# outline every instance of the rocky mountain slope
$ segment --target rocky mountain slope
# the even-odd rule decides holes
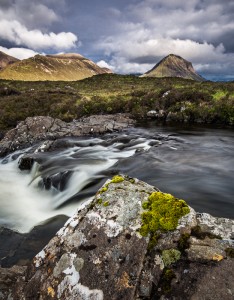
[[[4,53],[5,52],[0,51],[0,70],[1,70],[8,66],[9,65],[13,64],[18,61],[19,61],[18,59]]]
[[[31,58],[20,61],[14,64],[9,66],[0,72],[0,79],[18,80],[31,81],[45,81],[43,80],[58,81],[60,80],[65,81],[71,81],[80,80],[94,75],[107,73],[111,73],[111,71],[105,68],[100,67],[90,60],[78,54],[68,53],[69,54],[47,55],[48,56],[37,55]]]
[[[149,71],[145,73],[142,77],[179,77],[187,79],[190,79],[198,81],[204,81],[204,77],[203,79],[199,74],[197,74],[193,67],[191,62],[189,62],[181,57],[173,54],[170,54],[164,58],[158,63]]]

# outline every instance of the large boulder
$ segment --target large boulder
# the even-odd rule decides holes
[[[233,299],[234,291],[233,231],[234,221],[226,219],[215,218],[205,214],[198,214],[182,200],[175,198],[171,195],[162,193],[154,187],[136,179],[116,175],[112,180],[108,180],[89,203],[70,218],[43,250],[37,254],[25,272],[23,277],[20,269],[17,281],[12,274],[12,270],[9,270],[12,280],[12,286],[8,285],[8,289],[0,299],[39,299],[64,299],[68,300],[87,299],[91,300],[106,299],[211,299]]]

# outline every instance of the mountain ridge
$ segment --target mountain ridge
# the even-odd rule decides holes
[[[199,81],[205,81],[205,79],[196,72],[193,67],[192,63],[186,60],[180,56],[173,54],[169,54],[169,55],[165,57],[156,64],[153,68],[141,76],[144,77],[177,77]]]
[[[1,70],[7,67],[8,65],[13,64],[18,61],[20,60],[16,58],[5,53],[1,51],[0,52],[0,70]]]
[[[92,61],[79,54],[73,53],[67,53],[65,54],[46,55],[46,56],[38,54],[33,57],[26,59],[20,61],[20,60],[0,71],[0,79],[16,80],[31,81],[43,81],[47,80],[54,81],[72,81],[79,80],[99,74],[112,73],[109,69],[99,67],[99,66]]]

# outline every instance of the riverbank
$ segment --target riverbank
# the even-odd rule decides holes
[[[150,111],[154,111],[150,115],[163,122],[179,122],[213,124],[220,124],[233,125],[234,121],[234,82],[199,82],[177,78],[140,78],[135,76],[107,74],[105,75],[99,75],[83,80],[75,82],[30,82],[8,81],[0,80],[0,105],[1,109],[0,120],[0,135],[10,129],[14,128],[19,122],[24,120],[28,117],[40,116],[42,115],[60,119],[63,121],[70,122],[74,119],[95,115],[122,113],[130,113],[136,120],[146,119]]]

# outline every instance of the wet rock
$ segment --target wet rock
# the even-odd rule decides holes
[[[34,158],[30,156],[26,155],[22,156],[24,157],[21,157],[18,163],[18,166],[21,171],[26,170],[31,170],[34,162]]]
[[[183,215],[172,229],[166,230],[159,229],[147,235],[142,236],[142,226],[146,224],[143,220],[146,216],[149,198],[152,193],[161,195],[156,188],[136,179],[118,176],[109,181],[100,189],[92,200],[74,214],[41,251],[34,257],[25,274],[25,279],[19,276],[18,281],[14,283],[14,291],[9,293],[13,300],[30,299],[126,299],[130,300],[144,299],[230,299],[234,294],[233,280],[234,266],[234,260],[227,255],[226,249],[233,249],[233,242],[232,238],[234,221],[226,219],[219,219],[199,214],[185,206],[187,214]],[[171,215],[171,211],[165,211],[166,221],[163,216],[158,222],[166,222]],[[151,226],[158,221],[157,214],[150,221]],[[183,201],[176,199],[177,205],[185,205]],[[214,229],[215,224],[219,226],[218,231]],[[201,231],[193,230],[199,226]],[[210,295],[208,289],[212,289]],[[168,199],[172,197],[167,195]]]
[[[43,177],[41,182],[39,182],[39,186],[44,189],[49,190],[52,188],[54,188],[58,190],[59,191],[64,191],[66,188],[68,182],[73,173],[73,171],[64,171],[50,176],[44,177]]]
[[[24,121],[20,122],[15,128],[7,132],[3,139],[0,142],[0,157],[4,157],[7,153],[30,146],[34,145],[36,142],[44,140],[53,140],[69,136],[80,136],[94,134],[100,134],[108,132],[119,131],[131,126],[134,124],[134,120],[130,118],[130,114],[117,114],[115,115],[96,115],[85,118],[82,118],[69,123],[64,122],[61,120],[52,118],[48,116],[29,117]],[[42,147],[41,151],[43,151]]]

